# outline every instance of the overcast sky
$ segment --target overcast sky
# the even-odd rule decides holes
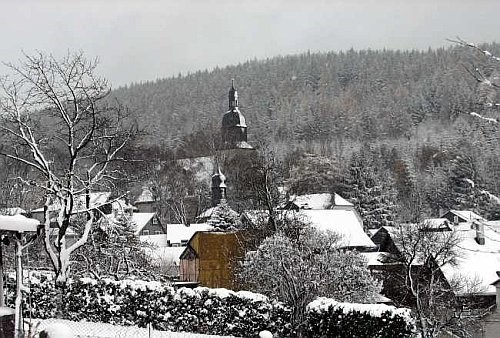
[[[330,0],[231,0],[177,0],[0,0],[0,61],[17,61],[22,50],[29,53],[36,49],[60,55],[69,50],[81,49],[90,57],[99,56],[101,74],[107,77],[116,87],[124,84],[166,77],[188,72],[243,62],[250,59],[312,51],[337,51],[351,48],[358,49],[420,49],[451,45],[446,39],[458,36],[473,42],[500,42],[500,0],[355,0],[346,1]]]

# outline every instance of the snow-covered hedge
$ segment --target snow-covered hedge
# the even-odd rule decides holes
[[[381,304],[362,304],[340,303],[328,298],[319,298],[308,305],[307,324],[307,332],[309,337],[342,337],[373,338],[402,337],[411,337],[415,335],[415,330],[414,321],[411,316],[409,309],[398,309],[394,307]]]
[[[126,280],[122,281],[83,279],[70,283],[65,291],[65,299],[62,313],[63,319],[109,323],[119,325],[137,325],[144,328],[150,322],[155,329],[183,332],[206,333],[214,335],[230,335],[240,337],[257,336],[260,331],[265,330],[278,333],[282,336],[289,336],[291,325],[289,324],[290,310],[279,303],[269,301],[265,296],[245,291],[235,292],[223,289],[198,288],[194,289],[182,288],[177,290],[162,283]],[[51,282],[31,283],[31,317],[43,319],[56,317],[56,293]],[[24,306],[28,316],[30,310],[29,303]]]
[[[192,289],[182,288],[178,290],[161,283],[125,280],[121,281],[82,279],[69,284],[65,292],[64,307],[62,313],[63,319],[82,321],[101,322],[119,325],[137,325],[144,328],[150,322],[155,329],[247,337],[257,337],[259,331],[268,330],[278,337],[294,337],[290,323],[290,309],[259,294],[245,291],[234,292],[229,290],[201,288]],[[407,337],[412,330],[413,324],[408,311],[386,306],[335,303],[331,300],[321,298],[310,304],[306,325],[309,337]],[[28,316],[44,319],[56,317],[56,293],[51,281],[31,283],[31,301],[24,305]]]

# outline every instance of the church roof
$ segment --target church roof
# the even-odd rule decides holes
[[[245,118],[237,107],[235,107],[230,110],[224,114],[222,121],[222,128],[227,127],[225,128],[232,127],[241,127],[245,128],[247,127]]]

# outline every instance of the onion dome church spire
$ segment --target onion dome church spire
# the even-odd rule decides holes
[[[213,175],[212,176],[212,183],[211,187],[212,193],[212,206],[215,206],[214,207],[218,205],[222,202],[226,200],[226,189],[227,187],[225,183],[226,178],[223,173],[222,173],[218,164],[217,163],[216,168],[216,169]]]
[[[238,108],[238,93],[234,85],[234,80],[233,78],[229,92],[229,110],[223,115],[221,132],[222,136],[222,149],[254,149],[247,141],[247,127],[245,118]]]

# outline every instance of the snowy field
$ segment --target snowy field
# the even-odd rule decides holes
[[[67,325],[76,338],[142,338],[191,338],[230,337],[228,336],[223,336],[207,335],[188,333],[171,332],[151,330],[151,331],[145,328],[140,328],[133,326],[120,326],[102,323],[82,322],[76,322],[67,320],[55,319],[40,320],[34,319],[31,321],[38,332],[56,323],[61,323]]]

